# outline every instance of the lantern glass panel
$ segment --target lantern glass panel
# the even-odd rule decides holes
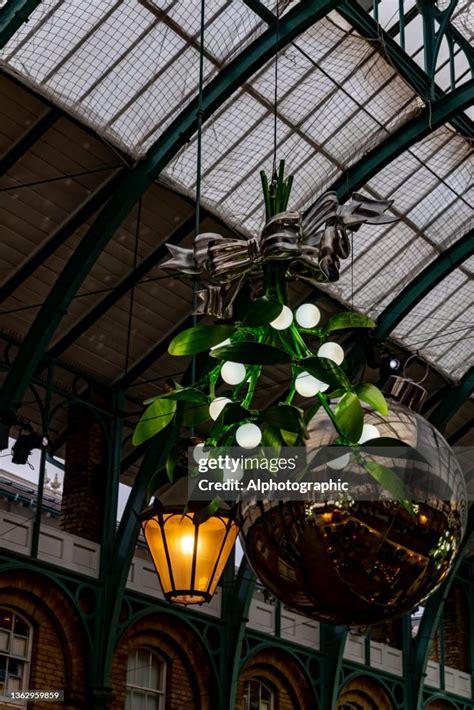
[[[235,542],[239,529],[237,524],[224,515],[216,515],[197,525],[193,521],[194,513],[190,512],[185,515],[181,512],[171,512],[155,515],[144,520],[143,529],[147,543],[158,573],[164,594],[171,601],[184,604],[202,603],[210,600],[216,589],[218,582]]]
[[[159,576],[164,594],[171,592],[173,587],[170,577],[170,573],[163,539],[162,530],[156,518],[147,519],[143,524],[143,530],[148,547]]]
[[[174,514],[164,515],[164,533],[168,549],[174,583],[175,590],[187,590],[191,589],[191,579],[195,545],[195,526],[190,515],[185,515],[181,514]]]

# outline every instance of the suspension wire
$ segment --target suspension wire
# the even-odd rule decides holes
[[[200,229],[201,215],[201,193],[202,171],[202,135],[203,113],[203,95],[204,73],[204,44],[205,22],[205,0],[201,0],[200,29],[199,77],[198,103],[197,118],[197,144],[196,183],[195,226],[195,238],[197,237]],[[193,327],[197,325],[197,316],[195,312],[197,307],[197,279],[194,278],[192,288],[192,303],[193,315],[192,319]],[[194,384],[196,377],[196,355],[192,355],[191,370],[191,380]]]
[[[127,331],[127,336],[125,357],[124,376],[127,376],[128,372],[131,341],[131,335],[133,314],[135,290],[136,284],[133,284],[131,289]],[[136,271],[138,256],[138,249],[141,215],[142,203],[142,199],[140,196],[137,209],[137,216],[135,234],[135,240],[133,260],[133,271]]]
[[[276,21],[275,44],[274,78],[274,108],[273,145],[273,158],[272,177],[272,181],[276,182],[277,178],[277,131],[278,109],[278,70],[279,48],[280,13],[279,6],[279,0],[277,0],[276,7]]]
[[[48,184],[59,181],[73,179],[79,177],[97,174],[98,173],[123,167],[123,164],[110,164],[112,165],[107,165],[96,168],[73,173],[65,174],[50,178],[46,178],[25,183],[20,183],[1,188],[0,187],[0,192],[6,192],[18,190],[23,188],[39,186],[39,185]]]

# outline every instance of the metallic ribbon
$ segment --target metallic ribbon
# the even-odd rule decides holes
[[[224,237],[214,233],[204,233],[197,235],[192,249],[166,244],[172,258],[162,264],[161,268],[180,274],[199,276],[204,288],[198,292],[199,303],[195,313],[212,315],[221,318],[231,318],[233,302],[245,280],[250,278],[254,294],[258,293],[263,266],[266,262],[283,261],[288,263],[287,278],[303,280],[313,284],[338,281],[340,260],[350,256],[350,240],[347,232],[358,230],[363,223],[384,224],[396,221],[396,217],[384,214],[393,201],[371,200],[356,192],[350,202],[340,206],[335,192],[328,192],[321,196],[304,215],[289,211],[277,214],[267,222],[260,237],[254,237],[248,240]]]

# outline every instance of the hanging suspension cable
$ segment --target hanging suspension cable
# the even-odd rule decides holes
[[[201,214],[201,192],[202,170],[202,134],[203,112],[203,95],[204,73],[204,43],[205,21],[205,0],[201,0],[200,33],[199,77],[198,101],[197,120],[197,162],[196,169],[197,173],[196,182],[195,232],[195,237],[197,237],[200,228]],[[197,278],[193,279],[192,299],[193,315],[193,326],[197,325],[197,317],[195,313],[197,306]],[[194,382],[196,378],[196,356],[193,354],[191,366],[191,381]]]
[[[279,0],[277,0],[276,9],[276,21],[275,44],[274,78],[274,115],[273,157],[272,178],[272,182],[277,182],[277,131],[278,109],[278,81],[279,37],[280,17]]]
[[[131,290],[127,333],[126,350],[125,357],[124,376],[126,377],[128,373],[131,340],[131,336],[133,313],[135,289],[135,283]],[[142,202],[142,198],[140,196],[137,209],[137,216],[135,236],[134,254],[133,263],[133,271],[136,271],[138,256],[138,247],[140,227]]]

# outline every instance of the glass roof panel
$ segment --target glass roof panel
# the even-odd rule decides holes
[[[94,128],[99,134],[138,160],[197,93],[199,60],[199,3],[165,0],[108,0],[92,5],[83,0],[44,0],[4,49],[0,61],[5,68]],[[278,57],[278,116],[277,125],[278,159],[284,159],[295,180],[290,207],[305,209],[349,167],[406,121],[423,105],[409,85],[398,76],[393,66],[334,11],[291,43]],[[401,219],[396,225],[367,226],[354,235],[354,272],[344,261],[342,281],[326,289],[346,302],[350,302],[353,276],[355,306],[377,315],[421,269],[436,258],[440,250],[464,234],[472,222],[472,208],[469,198],[470,169],[467,140],[447,128],[438,129],[383,168],[362,190],[367,196],[394,199],[394,210]],[[202,201],[246,235],[262,228],[263,213],[259,169],[272,170],[274,66],[272,59],[238,91],[205,123],[203,132]],[[205,83],[268,26],[240,0],[207,0]],[[160,176],[179,190],[192,196],[196,180],[196,140],[190,140]],[[421,23],[419,18],[407,25],[407,50],[423,63]],[[398,16],[392,0],[381,0],[379,7],[382,26],[391,27]],[[458,319],[465,299],[465,271],[458,270],[463,280],[458,294],[448,300],[457,307],[446,318]],[[425,351],[459,369],[456,356],[446,354],[433,341]],[[468,27],[468,3],[461,1],[456,21]],[[439,68],[438,77],[447,82],[446,68]],[[267,0],[264,5],[274,10],[275,0]],[[405,0],[405,10],[414,5],[414,0]],[[465,59],[461,51],[458,58],[460,68]],[[289,1],[284,9],[296,6]],[[460,353],[460,344],[452,349]]]

